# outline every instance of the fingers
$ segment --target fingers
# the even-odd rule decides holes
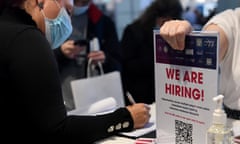
[[[148,104],[144,104],[145,108],[147,108],[147,110],[150,110],[151,109],[149,105]]]
[[[67,57],[72,59],[76,57],[80,52],[81,51],[86,47],[81,47],[77,45],[74,45],[74,41],[73,40],[69,40],[67,41],[61,46],[61,50],[63,54]]]
[[[140,128],[144,127],[145,124],[148,123],[149,120],[151,116],[150,113],[150,107],[147,105],[143,103],[139,103],[129,106],[127,106],[127,108],[130,112],[134,122],[134,128]]]
[[[89,53],[88,56],[89,60],[91,58],[93,61],[93,63],[99,62],[104,63],[105,59],[106,59],[105,55],[103,51],[93,51]]]
[[[144,104],[145,113],[146,117],[146,122],[148,122],[151,116],[150,111],[150,106],[149,106],[146,104]]]
[[[74,41],[73,40],[69,40],[67,41],[61,45],[61,50],[64,55],[69,58],[73,58],[72,52],[71,51],[73,50],[71,50],[74,44]]]
[[[189,22],[185,21],[175,20],[171,20],[173,21],[168,21],[164,23],[164,24],[160,29],[160,34],[169,44],[172,48],[179,50],[183,50],[185,45],[185,38],[186,34],[190,33],[192,30],[192,28]]]

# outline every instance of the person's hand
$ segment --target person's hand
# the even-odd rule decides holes
[[[69,15],[72,15],[73,7],[74,3],[73,0],[64,0],[65,7]]]
[[[143,103],[138,103],[136,104],[130,105],[126,107],[129,111],[130,112],[134,122],[134,127],[135,129],[144,127],[144,126],[149,120],[150,116],[151,116],[149,112],[150,112],[150,107]]]
[[[106,58],[104,52],[100,50],[101,51],[93,51],[88,54],[88,58],[91,59],[92,59],[93,64],[95,64],[99,62],[103,63],[104,62]]]
[[[68,58],[73,59],[77,57],[77,56],[80,52],[81,51],[87,47],[84,46],[74,45],[74,41],[73,40],[69,40],[67,41],[61,45],[61,50],[64,55]]]
[[[161,26],[160,30],[160,34],[169,44],[173,49],[179,50],[183,50],[185,46],[185,38],[186,34],[190,33],[192,31],[192,27],[190,23],[188,21],[182,20],[171,20],[166,22]]]

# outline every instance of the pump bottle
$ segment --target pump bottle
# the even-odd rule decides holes
[[[209,128],[207,132],[207,144],[232,144],[232,139],[233,135],[232,130],[231,128],[226,127],[226,121],[227,119],[226,114],[222,107],[223,103],[223,99],[224,97],[223,95],[219,95],[215,97],[214,96],[213,101],[217,103],[217,106],[213,113],[212,125]]]

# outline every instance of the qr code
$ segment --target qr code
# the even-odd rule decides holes
[[[181,121],[177,120],[175,120],[175,126],[176,144],[192,144],[192,135],[193,125],[188,123],[185,123]]]

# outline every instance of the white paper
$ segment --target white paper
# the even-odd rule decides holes
[[[88,108],[84,110],[82,109],[76,109],[68,112],[68,115],[97,115],[109,113],[114,111],[114,109],[115,111],[117,107],[117,103],[116,101],[113,97],[109,97],[91,104]]]
[[[136,140],[123,137],[114,136],[107,138],[96,142],[93,144],[133,144],[136,142],[134,141]]]
[[[74,112],[78,111],[77,112],[77,114],[95,114],[97,110],[98,113],[102,111],[105,112],[107,108],[108,109],[114,109],[118,108],[123,107],[125,106],[122,89],[120,73],[116,71],[108,73],[107,73],[103,75],[82,79],[71,81],[71,86],[73,94],[74,102],[76,110]]]

